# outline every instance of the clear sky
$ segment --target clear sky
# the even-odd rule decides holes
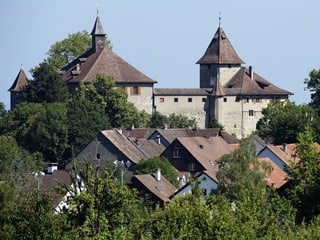
[[[194,88],[199,87],[199,66],[194,63],[202,56],[218,27],[219,12],[221,12],[221,25],[238,54],[245,62],[247,66],[252,65],[255,72],[278,86],[294,93],[290,100],[300,104],[310,102],[310,91],[305,91],[303,82],[313,68],[320,69],[320,43],[319,18],[320,0],[306,0],[302,1],[294,0],[226,0],[222,1],[208,0],[163,0],[159,1],[145,0],[12,0],[2,0],[0,4],[1,55],[0,62],[1,78],[0,99],[9,109],[10,97],[8,90],[19,72],[21,65],[30,79],[29,69],[40,63],[46,57],[46,53],[52,44],[67,37],[69,33],[85,30],[91,32],[96,16],[97,4],[99,11],[99,15],[105,30],[114,47],[113,51],[125,60],[150,77],[157,81],[156,87],[163,88]]]

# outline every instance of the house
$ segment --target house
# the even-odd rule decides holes
[[[218,186],[218,181],[216,177],[217,172],[215,171],[208,171],[206,170],[194,176],[194,182],[199,181],[199,183],[198,187],[203,190],[203,196],[208,197]],[[177,196],[184,195],[187,193],[192,193],[192,183],[188,182],[175,192],[171,199],[173,199]]]
[[[205,171],[210,171],[216,173],[218,172],[218,165],[214,162],[224,155],[230,153],[233,148],[220,137],[211,137],[207,138],[203,137],[178,137],[170,144],[162,154],[161,156],[166,157],[172,165],[176,168],[179,173],[180,181],[191,176],[196,176],[196,174]]]
[[[275,164],[283,170],[288,167],[289,167],[291,162],[298,162],[300,159],[296,152],[296,144],[292,143],[293,144],[287,144],[285,143],[281,145],[267,145],[256,155],[261,158],[267,157],[271,159]],[[317,150],[318,153],[320,153],[320,144],[319,144],[315,142],[314,146]]]
[[[135,175],[133,177],[130,184],[131,188],[137,189],[139,193],[140,196],[152,201],[152,202],[160,205],[160,207],[164,207],[166,203],[170,202],[170,197],[176,190],[176,189],[165,177],[161,175],[161,171],[162,170],[158,169],[155,174],[151,174]]]
[[[142,159],[146,159],[149,157],[141,151],[138,147],[123,134],[121,129],[114,129],[108,130],[100,131],[94,139],[77,154],[76,159],[82,160],[85,159],[89,159],[97,165],[105,165],[107,160],[113,162],[117,160],[123,163],[127,170],[134,171],[136,164]]]

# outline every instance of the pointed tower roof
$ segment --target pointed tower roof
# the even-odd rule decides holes
[[[91,32],[92,37],[93,36],[98,35],[106,35],[106,34],[100,20],[99,16],[97,16],[96,19],[94,26]]]
[[[240,58],[234,49],[226,35],[223,29],[219,26],[205,53],[197,62],[197,64],[244,64],[243,60]]]
[[[19,92],[23,90],[28,84],[28,80],[26,75],[23,69],[20,69],[20,70],[14,82],[10,88],[9,87],[8,91],[13,92]]]

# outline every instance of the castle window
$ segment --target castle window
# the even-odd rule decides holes
[[[235,101],[238,102],[240,102],[240,98],[238,97],[236,97]]]
[[[96,158],[99,159],[100,159],[101,156],[100,153],[97,153]]]
[[[130,94],[133,95],[140,95],[141,93],[141,88],[137,86],[134,86],[130,88]]]
[[[174,98],[174,102],[178,102],[178,98]]]
[[[160,98],[160,103],[164,103],[164,98],[162,98],[164,97]]]
[[[206,102],[206,98],[202,98],[202,102]]]
[[[254,111],[253,110],[249,110],[249,116],[254,116]]]
[[[226,102],[227,102],[227,98],[223,98],[223,101]]]
[[[244,98],[243,101],[243,103],[249,103],[249,98]]]
[[[192,98],[188,98],[188,102],[192,102]]]

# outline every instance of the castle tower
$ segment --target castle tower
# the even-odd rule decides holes
[[[106,35],[106,34],[100,20],[99,16],[97,15],[95,23],[91,33],[92,39],[92,50],[95,52],[104,48],[105,47]]]
[[[211,41],[204,54],[197,62],[200,66],[200,88],[212,88],[217,81],[218,78],[223,87],[227,81],[237,72],[244,63],[238,55],[231,44],[223,29],[219,26]]]
[[[20,69],[20,70],[14,82],[10,88],[7,90],[10,91],[10,108],[13,109],[17,104],[22,102],[22,93],[28,84],[28,80],[26,75],[23,69]]]

